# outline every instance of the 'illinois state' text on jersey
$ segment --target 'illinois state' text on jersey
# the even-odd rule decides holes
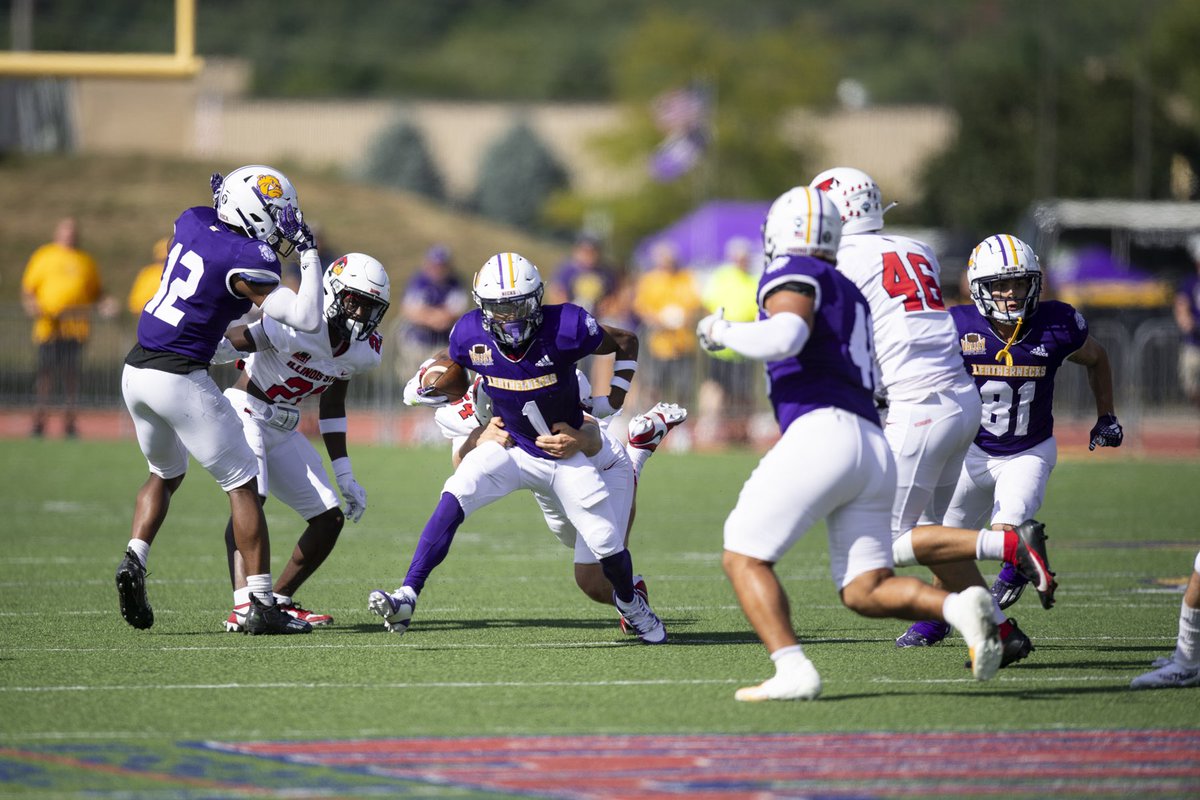
[[[275,402],[297,406],[305,397],[320,394],[337,380],[348,380],[356,374],[375,368],[381,361],[382,337],[375,331],[365,340],[342,341],[335,351],[330,344],[327,319],[322,318],[319,329],[310,333],[301,332],[268,316],[262,319],[263,331],[273,348],[257,351],[246,357],[244,369],[251,381]]]
[[[1065,359],[1084,345],[1088,335],[1087,321],[1072,306],[1058,301],[1042,301],[1032,316],[1022,324],[1020,339],[1011,347],[1012,365],[995,359],[1006,343],[972,304],[956,306],[949,310],[958,330],[963,361],[979,389],[983,405],[980,430],[974,442],[985,452],[995,455],[1008,455],[1024,451],[1050,438],[1053,434],[1052,406],[1055,375]]]
[[[506,356],[484,327],[482,312],[476,309],[463,316],[450,333],[449,356],[459,364],[484,376],[486,391],[492,402],[494,415],[500,417],[517,446],[529,454],[542,458],[551,458],[533,443],[541,428],[547,432],[556,422],[564,422],[577,429],[584,422],[574,364],[595,351],[605,336],[596,320],[578,305],[568,304],[543,306],[543,320],[524,352],[514,359]]]
[[[251,301],[235,294],[230,284],[235,275],[260,283],[279,283],[280,264],[274,251],[263,242],[231,232],[218,222],[215,210],[205,207],[195,207],[184,211],[176,221],[174,234],[158,292],[146,305],[139,319],[137,334],[139,344],[146,350],[173,353],[198,362],[209,363],[228,325],[250,310]]]
[[[801,415],[822,407],[842,408],[879,424],[873,398],[874,385],[870,311],[866,300],[854,284],[824,260],[806,256],[785,256],[774,259],[764,270],[758,287],[759,319],[768,317],[763,305],[770,293],[789,284],[804,284],[815,289],[814,323],[807,341],[800,353],[795,356],[767,363],[770,397],[782,432]]]

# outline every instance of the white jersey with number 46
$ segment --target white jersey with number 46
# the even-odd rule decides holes
[[[934,392],[971,386],[971,382],[962,364],[956,327],[945,307],[940,284],[940,266],[931,248],[923,242],[904,236],[876,233],[844,235],[839,246],[837,269],[855,283],[869,303],[873,325],[873,336],[881,383],[890,401],[917,401]]]

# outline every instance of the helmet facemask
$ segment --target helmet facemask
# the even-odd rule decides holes
[[[348,287],[335,278],[331,281],[332,301],[327,304],[326,315],[331,327],[336,328],[346,340],[365,340],[377,329],[390,305],[388,301],[376,296]]]
[[[981,315],[993,321],[1010,325],[1028,319],[1036,312],[1042,286],[1042,273],[1037,255],[1028,244],[1009,234],[998,234],[989,237],[974,248],[968,261],[967,274],[972,299]],[[1006,298],[997,299],[994,295],[996,284],[1003,281],[1025,281],[1026,296],[1011,309]],[[1014,297],[1020,292],[1017,288],[1013,293]]]
[[[1013,325],[1019,320],[1028,320],[1036,311],[1040,297],[1041,283],[1041,273],[1029,272],[1022,272],[1018,274],[1000,275],[987,278],[975,278],[970,285],[972,298],[981,314],[994,321]],[[1020,291],[1014,290],[1013,299],[1018,301],[1016,307],[1010,308],[1011,301],[1006,298],[996,298],[993,292],[995,285],[1005,281],[1017,281],[1025,283],[1026,292],[1023,299],[1017,300]]]
[[[543,318],[542,301],[545,286],[539,285],[533,293],[512,297],[496,299],[485,299],[476,294],[476,300],[480,307],[486,328],[491,336],[501,345],[511,350],[518,350],[530,340],[541,324]]]

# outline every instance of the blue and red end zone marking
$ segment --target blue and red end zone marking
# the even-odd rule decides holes
[[[189,742],[164,753],[132,744],[68,745],[0,748],[0,787],[38,789],[108,783],[122,778],[187,794],[213,792],[268,797],[310,790],[373,794],[390,785],[401,795],[423,785],[502,795],[566,799],[699,797],[708,800],[730,800],[777,795],[815,797],[1058,796],[1200,796],[1200,730],[1046,731],[904,734],[874,732],[845,734],[566,736],[441,738],[266,742]]]

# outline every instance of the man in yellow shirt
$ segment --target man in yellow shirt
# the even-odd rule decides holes
[[[651,395],[682,405],[691,404],[695,383],[696,343],[694,329],[702,309],[700,293],[692,273],[680,264],[675,247],[669,243],[663,242],[656,245],[651,253],[652,267],[637,281],[633,303],[634,311],[644,326],[646,344],[642,356],[649,356],[643,375],[645,382],[651,384]]]
[[[27,315],[34,319],[32,338],[38,349],[35,385],[36,402],[32,433],[36,437],[43,436],[53,383],[56,378],[61,382],[65,410],[64,415],[65,434],[69,437],[77,436],[76,411],[81,371],[81,351],[90,334],[90,317],[92,309],[102,299],[102,289],[97,265],[91,256],[77,247],[77,224],[74,218],[66,217],[57,224],[54,241],[38,248],[27,263],[22,281],[22,303]]]
[[[749,422],[754,410],[755,397],[762,392],[764,381],[762,363],[744,358],[729,348],[708,354],[713,358],[708,362],[709,372],[702,398],[710,392],[718,399],[716,436],[730,441],[747,442],[749,438]],[[725,245],[726,262],[713,271],[706,284],[702,301],[708,314],[724,308],[724,318],[732,322],[752,322],[759,316],[757,294],[760,271],[753,260],[756,251],[749,239],[733,236]]]
[[[153,246],[153,260],[140,270],[134,280],[127,299],[127,308],[135,319],[140,315],[145,305],[157,292],[161,279],[168,252],[169,238],[165,237],[158,240]]]

